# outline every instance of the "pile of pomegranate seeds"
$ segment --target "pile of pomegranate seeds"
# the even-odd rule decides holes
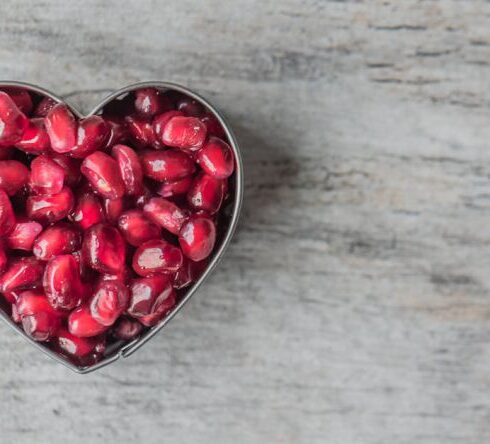
[[[165,317],[195,280],[202,274],[215,247],[217,237],[228,227],[224,207],[229,204],[235,161],[224,131],[216,117],[200,103],[175,91],[160,91],[151,87],[137,90],[111,102],[97,115],[79,119],[63,104],[21,88],[0,90],[0,290],[3,307],[31,338],[44,344],[80,366],[92,365],[102,358],[107,347],[112,349],[136,338],[147,328],[155,325]]]

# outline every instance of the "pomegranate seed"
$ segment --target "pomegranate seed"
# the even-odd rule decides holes
[[[63,188],[66,173],[63,167],[62,167],[51,158],[45,155],[40,155],[34,159],[31,163],[30,187],[33,192],[37,194],[58,194]]]
[[[179,248],[163,240],[156,239],[148,241],[139,246],[135,253],[134,253],[132,265],[135,272],[141,276],[148,276],[155,273],[168,272],[175,272],[182,266],[183,260],[182,253]]]
[[[17,289],[23,289],[32,287],[40,282],[44,269],[43,264],[33,257],[23,257],[21,258],[12,259],[7,269],[0,278],[0,292],[5,293]]]
[[[75,117],[66,105],[62,104],[56,104],[49,112],[45,119],[45,126],[50,139],[52,149],[59,153],[68,153],[76,146],[77,140],[77,125]]]
[[[141,161],[145,175],[150,178],[159,181],[174,181],[190,175],[195,171],[195,167],[194,163],[190,157],[184,153],[174,150],[168,150],[166,151],[146,151],[141,157]]]
[[[175,305],[176,301],[176,295],[173,289],[165,300],[159,301],[159,304],[155,306],[154,312],[148,315],[137,318],[144,326],[149,327],[153,326],[160,322],[169,312]]]
[[[160,148],[160,144],[155,135],[151,121],[145,120],[139,117],[135,116],[127,116],[125,120],[129,134],[131,140],[137,148],[142,148],[149,147]]]
[[[145,186],[143,186],[143,190],[141,194],[135,197],[134,204],[139,208],[143,208],[144,205],[150,200],[152,196],[152,192]]]
[[[19,294],[16,306],[16,315],[21,320],[24,331],[36,341],[47,341],[56,334],[61,324],[61,313],[52,308],[42,291],[37,290],[35,291],[26,291]]]
[[[155,198],[150,199],[143,209],[146,216],[155,223],[161,226],[173,234],[178,234],[184,222],[188,219],[189,215],[186,211],[181,209],[174,203],[162,198],[155,197]]]
[[[96,151],[84,159],[81,166],[81,171],[83,175],[85,175],[92,186],[96,190],[103,196],[110,199],[115,199],[123,196],[125,191],[125,186],[120,174],[117,162],[108,155],[100,151]]]
[[[205,140],[207,131],[205,124],[195,117],[181,117],[177,116],[170,119],[166,124],[163,130],[161,140],[165,145],[193,151],[199,150],[202,146]]]
[[[15,103],[10,97],[9,95],[4,92],[0,91],[0,146],[10,146],[20,141],[29,123],[27,118],[19,109]]]
[[[161,235],[161,229],[144,216],[143,212],[138,210],[130,210],[121,215],[118,221],[118,227],[121,232],[128,243],[136,247],[149,240],[158,239]]]
[[[57,349],[61,352],[77,358],[82,358],[94,352],[97,352],[96,348],[100,348],[101,342],[99,338],[80,338],[71,334],[68,330],[62,328],[58,330],[54,343]]]
[[[193,182],[193,179],[190,175],[181,179],[172,182],[162,183],[160,187],[158,188],[157,193],[161,196],[165,198],[170,198],[186,194],[189,190]]]
[[[68,318],[68,329],[71,334],[77,337],[83,338],[96,336],[104,332],[108,328],[96,321],[91,315],[89,306],[85,305],[74,309],[70,314]]]
[[[51,159],[64,169],[65,173],[65,181],[68,186],[73,187],[79,183],[81,177],[79,161],[71,158],[64,155],[51,155]]]
[[[156,138],[160,141],[162,140],[163,131],[165,126],[170,119],[174,117],[180,117],[184,116],[183,112],[172,110],[159,115],[155,117],[152,124],[154,133]]]
[[[115,280],[116,281],[103,281],[99,283],[90,302],[90,311],[93,318],[102,325],[109,326],[113,324],[117,319],[126,309],[129,303],[129,291],[126,286],[119,281]]]
[[[154,88],[145,88],[135,91],[135,103],[134,105],[137,112],[143,117],[150,118],[163,111],[171,108],[171,104],[166,96],[160,94],[158,90]]]
[[[4,189],[11,197],[18,192],[27,183],[29,176],[29,171],[27,167],[22,163],[18,161],[14,160],[2,160],[0,163],[0,187]]]
[[[224,141],[216,137],[210,137],[201,150],[197,154],[197,160],[204,171],[211,176],[222,179],[227,178],[233,173],[234,167],[234,159],[231,147]]]
[[[79,198],[73,211],[70,216],[70,220],[77,224],[83,231],[94,225],[104,221],[104,213],[99,199],[94,195],[90,193],[83,193]]]
[[[31,196],[27,199],[26,206],[28,217],[43,222],[52,223],[60,220],[68,216],[74,205],[74,197],[70,188],[64,187],[60,193],[44,196]]]
[[[173,284],[174,289],[180,289],[184,288],[188,286],[197,280],[207,267],[208,262],[205,260],[199,262],[195,262],[188,259],[184,257],[183,265],[175,274]]]
[[[118,219],[124,209],[124,200],[121,198],[113,199],[103,198],[103,204],[104,212],[106,219],[109,223],[115,223]]]
[[[98,281],[99,283],[105,281],[117,281],[123,284],[127,284],[125,283],[129,280],[131,273],[131,272],[129,268],[125,266],[121,271],[116,274],[100,274],[99,277]]]
[[[82,248],[84,258],[92,268],[102,273],[117,274],[123,270],[125,261],[125,244],[123,239],[117,228],[111,226],[106,224],[100,224],[90,227],[85,233]]]
[[[118,164],[120,173],[125,185],[126,194],[131,195],[138,195],[142,193],[143,189],[143,170],[138,156],[130,147],[123,145],[115,145],[112,150],[112,154]]]
[[[84,158],[88,155],[104,147],[107,140],[110,135],[110,127],[101,116],[89,116],[79,122],[77,133],[77,141],[76,145],[69,153],[69,155],[75,158]]]
[[[188,97],[184,97],[177,102],[177,110],[180,111],[187,116],[200,117],[204,112],[204,106],[194,99]]]
[[[13,229],[7,237],[7,246],[12,249],[31,251],[33,247],[33,244],[36,238],[43,229],[42,225],[35,221],[25,220],[18,220]]]
[[[183,225],[179,235],[179,241],[183,254],[188,258],[194,261],[200,261],[208,257],[213,250],[216,238],[216,229],[214,223],[208,218],[200,216],[195,216],[191,218]]]
[[[206,126],[208,135],[218,137],[222,139],[226,137],[225,131],[219,121],[214,115],[210,114],[206,114],[201,120]]]
[[[15,217],[11,202],[6,192],[0,187],[0,236],[4,236],[8,234],[13,228],[15,224]]]
[[[36,117],[43,117],[43,118],[47,116],[51,110],[53,108],[59,103],[52,98],[45,96],[38,105],[34,113]]]
[[[40,260],[47,261],[58,255],[72,253],[79,249],[81,244],[81,237],[79,231],[73,226],[67,223],[60,223],[44,230],[35,240],[33,246],[33,255]]]
[[[190,206],[196,210],[203,210],[212,214],[216,213],[220,209],[224,196],[224,181],[220,179],[215,178],[204,173],[200,173],[195,179],[192,186],[187,195],[187,199]]]
[[[109,127],[109,135],[106,141],[106,148],[110,148],[115,145],[122,143],[126,141],[128,137],[128,133],[125,121],[123,119],[116,117],[112,117],[110,118],[106,117],[105,120]]]
[[[16,148],[29,154],[42,154],[46,152],[50,149],[50,140],[44,123],[44,119],[40,118],[32,118],[30,121],[22,137],[15,145]]]
[[[5,249],[2,243],[0,243],[0,275],[3,273],[7,266],[8,259],[7,256]]]
[[[13,87],[12,88],[8,87],[9,88],[2,88],[3,92],[8,94],[13,101],[21,112],[27,115],[31,113],[33,108],[32,98],[31,98],[30,94],[27,90]]]
[[[170,297],[173,293],[170,276],[157,274],[144,278],[134,279],[130,285],[130,300],[127,312],[132,316],[138,318],[144,316],[153,314],[158,306],[159,306]]]
[[[57,256],[50,260],[47,264],[45,268],[43,280],[43,286],[48,299],[53,308],[67,310],[71,310],[81,303],[82,294],[82,284],[80,278],[80,272],[78,263],[71,254]]]
[[[129,341],[135,339],[141,333],[143,329],[143,325],[135,319],[125,318],[120,318],[114,326],[113,330],[113,334],[117,339],[125,341]]]

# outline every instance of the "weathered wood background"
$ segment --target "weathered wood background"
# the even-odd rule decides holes
[[[112,89],[140,80],[166,79],[195,88],[220,106],[237,130],[247,167],[245,207],[239,231],[223,263],[201,291],[161,335],[129,359],[88,376],[78,376],[37,353],[6,327],[0,324],[0,443],[197,443],[482,444],[490,441],[490,5],[483,1],[293,1],[125,1],[3,0],[0,4],[0,77],[34,82],[66,95],[86,110]]]

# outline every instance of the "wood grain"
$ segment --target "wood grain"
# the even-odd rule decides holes
[[[221,108],[237,130],[246,164],[246,201],[239,230],[224,261],[208,283],[161,335],[132,357],[91,375],[80,377],[37,354],[22,340],[0,325],[1,442],[30,443],[142,442],[149,443],[226,443],[479,444],[490,441],[490,253],[490,111],[490,3],[483,1],[347,1],[303,0],[223,2],[218,0],[157,2],[152,0],[67,2],[60,0],[4,0],[0,6],[0,65],[2,78],[30,81],[62,93],[86,110],[112,89],[139,80],[172,80],[197,89]]]

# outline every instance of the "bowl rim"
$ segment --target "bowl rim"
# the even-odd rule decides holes
[[[115,353],[106,357],[96,364],[89,366],[80,367],[73,364],[45,346],[29,337],[4,311],[0,309],[0,317],[9,327],[13,329],[38,349],[55,360],[79,374],[87,374],[106,366],[122,358],[128,357],[142,347],[170,322],[191,298],[220,262],[232,239],[237,227],[243,202],[244,186],[244,173],[243,161],[237,139],[225,117],[213,104],[199,94],[187,87],[176,83],[165,81],[146,81],[134,83],[114,91],[104,98],[87,114],[82,113],[68,101],[46,89],[30,83],[18,81],[0,80],[0,88],[23,88],[38,94],[46,96],[59,103],[65,103],[78,118],[82,118],[97,114],[110,102],[118,97],[138,89],[151,87],[163,90],[174,90],[184,94],[196,100],[205,106],[218,120],[224,129],[230,145],[234,153],[235,159],[235,193],[233,205],[233,210],[226,233],[204,272],[169,313],[156,325],[148,329],[143,335],[123,346]]]

